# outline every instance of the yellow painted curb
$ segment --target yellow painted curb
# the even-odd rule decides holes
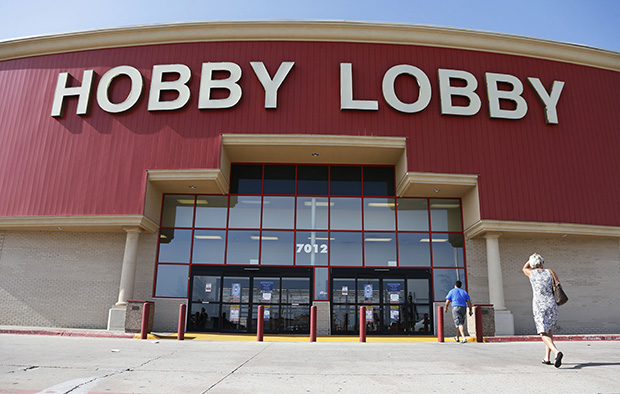
[[[184,340],[229,341],[256,341],[256,334],[246,334],[194,333],[185,333]],[[437,337],[433,336],[367,336],[366,343],[409,343],[432,342],[437,342]],[[309,335],[263,335],[263,342],[310,342]],[[359,336],[317,336],[317,342],[359,342]],[[168,339],[177,340],[177,333],[164,335],[158,334],[148,334],[146,339]],[[134,339],[141,339],[140,334],[135,334]],[[453,341],[452,338],[447,341]]]

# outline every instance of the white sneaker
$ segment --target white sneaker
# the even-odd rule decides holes
[[[460,343],[467,343],[468,342],[467,338],[463,338],[462,342]]]

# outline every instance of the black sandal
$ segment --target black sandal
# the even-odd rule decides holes
[[[554,366],[557,368],[559,368],[560,367],[562,363],[563,353],[561,352],[559,352],[556,357],[555,360]]]
[[[552,365],[551,361],[550,360],[544,361],[546,360],[542,360],[542,364],[548,365]]]

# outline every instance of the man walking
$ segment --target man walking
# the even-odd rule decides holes
[[[452,303],[452,314],[457,331],[456,338],[455,337],[456,342],[461,342],[460,338],[462,337],[462,344],[467,342],[464,329],[464,321],[466,313],[466,307],[469,307],[469,315],[473,315],[471,300],[469,295],[465,290],[461,289],[462,283],[461,281],[457,280],[454,288],[450,290],[446,297],[445,308],[445,314],[448,310],[448,306]]]

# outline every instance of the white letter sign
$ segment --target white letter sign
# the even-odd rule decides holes
[[[340,63],[341,97],[341,110],[347,109],[350,110],[378,110],[378,102],[375,100],[353,100],[353,93],[352,70],[352,63]]]
[[[83,73],[82,82],[82,86],[72,87],[67,87],[68,73],[64,72],[60,73],[58,77],[52,108],[51,117],[62,117],[64,110],[63,104],[65,96],[78,96],[78,104],[76,114],[81,115],[87,115],[93,78],[93,70],[85,70]]]
[[[520,80],[512,75],[506,74],[486,73],[485,76],[487,86],[487,90],[490,118],[521,119],[526,115],[528,107],[526,102],[521,95],[523,92],[523,86]],[[517,107],[513,110],[505,110],[500,108],[500,100],[508,100],[514,102]],[[499,82],[512,85],[513,89],[508,91],[504,90],[499,90],[498,85]]]
[[[277,92],[282,83],[294,65],[294,62],[282,62],[272,81],[263,62],[250,62],[250,64],[254,70],[255,73],[265,90],[265,108],[277,108]]]
[[[153,70],[148,105],[148,111],[171,110],[176,110],[184,107],[189,101],[191,96],[189,87],[187,85],[191,78],[191,71],[188,66],[181,64],[171,64],[167,65],[154,65]],[[178,96],[175,100],[167,101],[161,101],[161,91],[174,91],[178,92]],[[163,81],[163,75],[172,73],[177,74],[179,79],[172,81]]]
[[[545,119],[547,124],[558,124],[557,108],[557,104],[564,86],[564,81],[553,81],[551,88],[551,94],[547,93],[539,78],[527,77],[528,81],[530,85],[534,90],[539,100],[543,105],[545,113]]]
[[[441,115],[451,115],[472,116],[478,113],[481,107],[481,101],[479,97],[475,92],[478,86],[477,80],[471,73],[460,70],[438,69],[439,79],[439,83],[441,110]],[[453,96],[459,96],[467,98],[469,101],[469,106],[453,106],[452,99]],[[458,79],[465,82],[465,87],[460,87],[451,86],[451,79]]]
[[[101,109],[110,113],[120,113],[128,110],[136,104],[140,98],[142,92],[143,84],[142,76],[136,68],[129,66],[119,66],[110,70],[104,74],[99,83],[97,91],[97,101]],[[127,75],[131,80],[131,89],[129,94],[123,102],[119,103],[112,103],[109,98],[108,93],[113,80],[122,75]]]
[[[405,113],[416,113],[425,109],[431,101],[431,84],[426,74],[420,69],[411,65],[397,65],[390,68],[384,75],[382,86],[383,94],[386,101],[391,107],[398,111]],[[417,101],[408,104],[401,101],[396,95],[394,85],[396,78],[403,74],[411,75],[417,82],[419,86],[419,96]]]
[[[241,79],[242,73],[240,66],[235,63],[229,62],[220,62],[216,63],[210,62],[208,63],[203,63],[199,96],[199,109],[224,109],[234,107],[240,100],[242,96],[242,90],[237,82]],[[216,99],[211,99],[211,89],[224,89],[230,92],[228,98]],[[213,71],[226,71],[230,73],[229,78],[213,80]]]

